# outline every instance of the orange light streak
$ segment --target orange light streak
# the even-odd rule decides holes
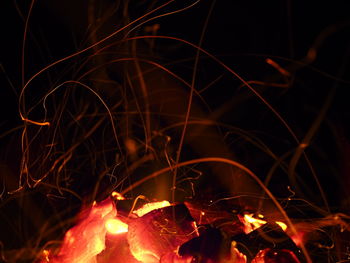
[[[40,126],[50,126],[50,122],[39,122],[35,121],[22,117],[22,120],[27,123],[34,124]]]
[[[290,72],[289,72],[283,68],[276,62],[269,58],[266,59],[266,63],[267,63],[273,67],[277,70],[283,75],[287,77],[290,77],[291,76]]]

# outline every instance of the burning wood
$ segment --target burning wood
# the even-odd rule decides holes
[[[190,211],[185,204],[171,204],[167,201],[148,203],[126,216],[124,211],[117,212],[118,204],[128,201],[119,197],[115,202],[110,198],[82,212],[85,217],[67,232],[59,251],[55,256],[52,251],[44,250],[41,263],[47,262],[62,263],[68,262],[115,263],[189,263],[193,262],[210,263],[300,263],[304,260],[299,248],[280,226],[283,222],[275,223],[269,223],[261,218],[255,218],[250,213],[236,216],[231,215],[230,226],[235,230],[230,230],[220,217],[207,218],[203,211],[197,210],[192,206]],[[195,218],[201,215],[200,219],[211,224],[198,224]]]

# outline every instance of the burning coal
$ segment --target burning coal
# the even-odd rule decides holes
[[[102,202],[94,204],[80,213],[85,216],[79,220],[76,225],[67,231],[61,245],[55,254],[54,249],[43,251],[41,263],[50,262],[56,263],[75,262],[92,262],[107,263],[111,262],[174,263],[200,262],[205,263],[244,263],[248,262],[257,263],[295,263],[306,262],[300,249],[287,234],[287,227],[285,223],[281,222],[268,223],[260,213],[256,218],[251,214],[233,214],[225,219],[225,223],[220,219],[209,215],[188,204],[171,204],[167,201],[147,203],[132,211],[118,210],[118,204],[122,207],[125,200],[120,194],[113,193],[114,198],[109,198]],[[202,221],[207,224],[198,224]]]

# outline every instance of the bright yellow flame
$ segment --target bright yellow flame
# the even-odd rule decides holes
[[[248,233],[258,228],[267,223],[267,221],[261,219],[265,217],[264,216],[260,214],[258,216],[260,219],[253,217],[253,214],[245,214],[243,220],[243,222],[245,226],[245,232]],[[275,223],[281,227],[284,232],[287,228],[287,225],[284,223],[280,221],[276,221]]]
[[[94,251],[99,252],[103,251],[105,248],[105,246],[103,242],[101,242],[103,241],[99,239],[95,239],[93,244],[94,248],[93,246]]]
[[[253,214],[244,214],[244,216],[243,217],[239,216],[240,221],[244,224],[244,232],[247,234],[253,231],[258,228],[267,223],[265,220],[260,219],[253,217]],[[261,214],[260,216],[259,214],[258,217],[262,218]]]
[[[274,222],[281,227],[283,231],[286,231],[287,227],[288,226],[284,223],[279,221]]]
[[[245,213],[244,218],[246,221],[254,226],[254,229],[258,228],[263,225],[267,223],[265,220],[259,219],[253,217],[252,214],[246,214]]]
[[[111,194],[113,198],[115,198],[117,200],[125,200],[125,197],[121,194],[117,192],[113,191],[115,192],[111,192],[113,193]]]
[[[128,225],[120,220],[118,219],[108,219],[105,224],[105,227],[107,231],[111,234],[119,234],[128,232]]]
[[[158,202],[148,203],[143,206],[140,208],[132,212],[136,214],[140,217],[154,210],[165,207],[170,206],[170,203],[167,201],[160,201]]]
[[[42,253],[46,261],[49,262],[49,251],[45,249],[45,250],[42,251]]]

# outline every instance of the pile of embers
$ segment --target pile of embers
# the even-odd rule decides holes
[[[66,233],[62,244],[60,248],[44,250],[40,262],[81,263],[97,262],[102,263],[160,263],[189,263],[193,262],[208,263],[298,263],[307,262],[301,250],[285,230],[286,225],[281,222],[268,222],[264,220],[262,215],[255,215],[244,212],[234,212],[218,210],[200,209],[192,203],[185,203],[171,204],[165,201],[144,204],[137,209],[133,208],[133,200],[118,200],[110,198],[82,211],[79,222]]]

